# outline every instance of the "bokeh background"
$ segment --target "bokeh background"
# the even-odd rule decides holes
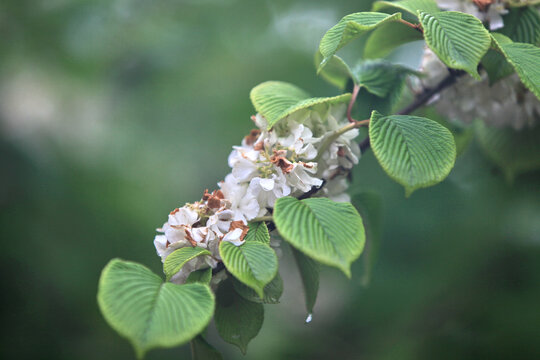
[[[205,188],[213,189],[228,171],[226,160],[231,147],[253,126],[249,118],[253,111],[248,95],[251,88],[264,80],[288,80],[322,97],[339,93],[314,74],[313,55],[322,34],[345,14],[369,9],[370,1],[135,0],[1,0],[0,7],[0,216],[2,286],[0,356],[6,359],[134,359],[130,345],[111,330],[100,315],[96,302],[97,282],[102,268],[113,256],[140,262],[159,273],[162,269],[151,240],[171,209],[199,198]],[[368,287],[362,260],[355,265],[351,281],[332,269],[324,268],[319,299],[311,323],[306,325],[300,281],[285,245],[280,263],[286,289],[281,304],[266,307],[266,321],[258,337],[253,340],[245,357],[234,347],[223,342],[211,327],[209,340],[230,359],[540,359],[540,173],[525,174],[511,184],[483,157],[474,141],[462,154],[449,178],[437,187],[421,190],[406,199],[402,188],[387,178],[369,151],[355,170],[350,193],[375,192],[381,196],[381,242]],[[147,359],[189,359],[189,347],[151,351]]]

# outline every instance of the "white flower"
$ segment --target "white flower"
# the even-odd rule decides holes
[[[242,237],[243,230],[241,228],[237,228],[232,231],[228,233],[223,237],[222,241],[225,241],[230,242],[236,246],[238,246],[242,245],[245,241]]]
[[[250,220],[258,215],[260,207],[254,195],[248,192],[248,183],[240,184],[240,183],[233,174],[228,174],[223,182],[219,183],[219,185],[225,196],[231,203],[231,209],[235,213],[234,220]]]
[[[213,232],[219,236],[223,236],[223,234],[227,233],[230,227],[230,223],[234,220],[234,212],[228,209],[224,209],[209,217],[207,221],[207,225]]]
[[[168,219],[169,224],[173,226],[192,225],[199,220],[199,216],[197,212],[187,207],[181,207],[183,208],[178,208],[174,210],[169,214]]]
[[[275,174],[272,174],[270,178],[266,178],[256,177],[251,180],[248,190],[253,196],[257,198],[260,208],[263,213],[259,212],[259,216],[263,216],[267,207],[273,208],[276,200],[281,197],[288,196],[291,192],[290,186],[286,183],[286,179],[282,171],[277,170]]]
[[[317,163],[312,162],[308,163],[299,162],[293,164],[293,168],[286,176],[288,183],[295,189],[299,190],[303,193],[310,191],[313,186],[322,186],[323,180],[310,175],[310,174],[315,174],[317,171]]]
[[[314,139],[312,131],[308,128],[301,124],[298,124],[293,121],[289,121],[290,127],[290,133],[287,137],[281,138],[278,141],[282,146],[295,153],[299,157],[306,160],[311,160],[315,158],[317,154],[317,149],[312,145],[320,140]]]
[[[233,169],[232,172],[238,182],[243,182],[248,181],[254,176],[258,173],[258,167],[256,162],[259,158],[259,152],[252,149],[240,147],[234,147],[234,149],[231,153],[229,157],[229,166]]]

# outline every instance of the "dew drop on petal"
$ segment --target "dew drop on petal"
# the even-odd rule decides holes
[[[312,320],[312,315],[313,314],[309,313],[305,321],[305,323],[310,323]]]

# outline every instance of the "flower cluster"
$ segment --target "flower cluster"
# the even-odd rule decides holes
[[[286,196],[299,196],[315,188],[319,190],[316,195],[328,197],[336,201],[348,201],[346,176],[351,168],[359,162],[360,150],[354,139],[359,133],[356,128],[338,136],[336,132],[347,124],[344,106],[332,106],[323,113],[311,110],[300,111],[284,119],[270,129],[265,118],[259,114],[251,117],[257,127],[244,137],[240,146],[234,146],[228,160],[232,171],[217,185],[221,188],[211,193],[206,191],[200,201],[176,209],[169,214],[168,220],[158,232],[164,233],[155,237],[154,244],[163,261],[175,250],[189,246],[197,246],[208,249],[212,255],[201,256],[191,260],[172,278],[172,282],[183,283],[191,271],[205,267],[215,267],[220,258],[218,245],[222,241],[229,241],[238,246],[242,244],[247,233],[249,221],[269,214],[274,206],[276,199]]]
[[[540,101],[522,83],[516,74],[507,77],[490,86],[487,74],[482,73],[483,81],[477,81],[470,77],[460,77],[454,86],[445,89],[432,100],[438,112],[445,115],[449,120],[460,122],[470,123],[476,119],[482,119],[487,125],[500,127],[509,126],[517,130],[527,127],[532,127],[540,118]],[[436,56],[431,50],[426,49],[423,58],[421,69],[427,76],[421,80],[423,86],[427,88],[433,87],[449,75],[448,69]]]

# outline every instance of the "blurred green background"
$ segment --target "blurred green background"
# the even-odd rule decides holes
[[[171,209],[199,198],[205,188],[213,189],[228,171],[226,159],[230,150],[252,126],[249,89],[265,80],[287,80],[321,96],[339,93],[315,75],[312,56],[323,33],[347,13],[370,9],[370,1],[126,0],[3,0],[0,4],[0,215],[2,290],[0,357],[7,359],[133,359],[132,347],[109,328],[99,313],[96,302],[97,282],[102,268],[113,256],[140,262],[159,273],[162,267],[152,244],[155,228],[162,224]],[[540,173],[529,173],[511,184],[480,154],[474,142],[462,155],[447,181],[433,188],[420,190],[407,200],[401,187],[387,178],[369,151],[355,170],[351,194],[372,190],[382,195],[382,235],[378,258],[369,287],[361,286],[364,269],[359,261],[350,281],[333,269],[324,269],[319,298],[311,324],[306,324],[299,276],[284,245],[280,263],[286,289],[281,304],[266,307],[266,320],[260,335],[253,340],[245,357],[235,348],[221,341],[211,327],[209,340],[230,359],[539,359],[540,351]],[[148,359],[189,359],[189,347],[150,351]]]

